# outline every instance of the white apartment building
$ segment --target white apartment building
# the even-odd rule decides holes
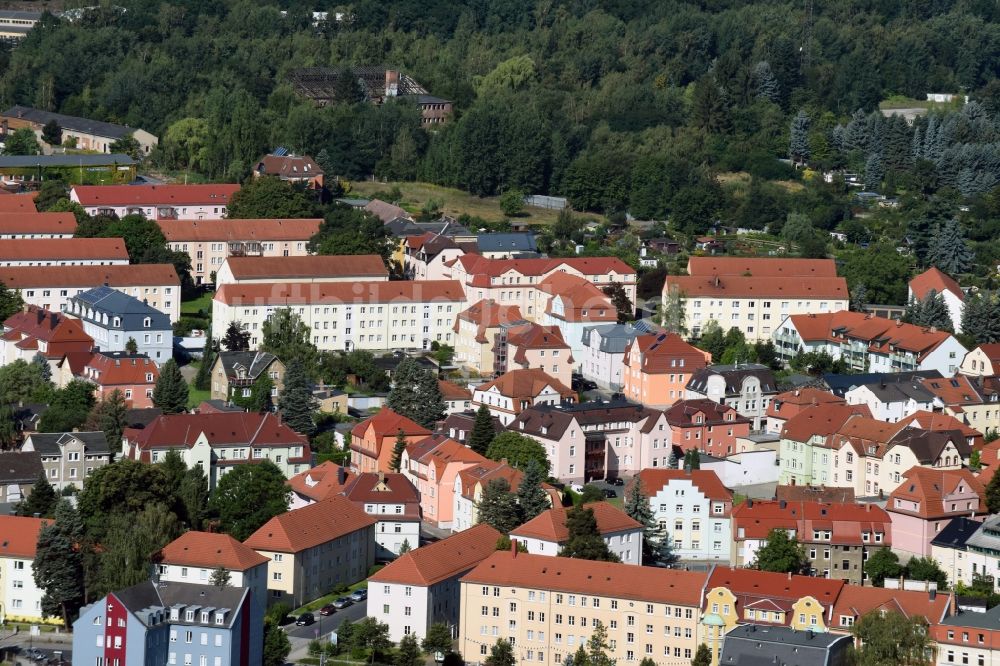
[[[914,377],[907,380],[893,381],[890,376],[885,382],[875,382],[854,387],[845,392],[844,396],[849,405],[866,405],[875,419],[891,423],[895,423],[919,411],[940,411],[943,404]]]
[[[616,507],[602,501],[589,503],[582,506],[593,511],[598,530],[609,551],[617,556],[623,564],[642,565],[643,533],[643,526]],[[569,532],[566,525],[568,510],[560,505],[546,511],[512,531],[510,537],[525,545],[529,554],[557,556],[569,539]]]
[[[599,387],[619,392],[623,388],[624,357],[625,351],[631,341],[640,335],[639,331],[627,324],[604,324],[595,326],[588,326],[583,329],[580,357],[580,369],[583,377],[596,383]]]
[[[229,199],[241,188],[239,184],[162,184],[158,185],[77,185],[71,189],[70,200],[80,204],[88,214],[123,217],[127,215],[140,215],[152,220],[220,220],[226,217]]]
[[[345,283],[226,284],[218,290],[213,301],[213,336],[222,337],[230,322],[239,321],[251,335],[250,344],[255,347],[261,340],[263,323],[277,310],[287,308],[298,314],[312,332],[313,343],[321,350],[363,350],[428,349],[434,341],[451,345],[455,317],[465,306],[465,297],[461,285],[455,281],[374,281]]]
[[[35,623],[43,622],[41,607],[42,590],[38,588],[34,580],[32,569],[39,533],[47,521],[40,518],[11,516],[0,516],[0,622],[25,621]]]

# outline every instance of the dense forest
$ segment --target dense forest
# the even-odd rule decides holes
[[[928,250],[946,220],[961,219],[956,236],[971,241],[978,261],[956,266],[989,287],[1000,252],[991,243],[1000,226],[1000,8],[989,0],[845,0],[831,4],[803,0],[535,0],[362,0],[349,5],[291,0],[268,5],[250,0],[123,2],[84,12],[71,22],[48,16],[16,49],[4,55],[0,100],[140,126],[162,137],[152,163],[161,170],[190,170],[212,179],[242,180],[259,154],[279,144],[315,156],[327,172],[345,179],[425,180],[488,196],[510,190],[567,195],[576,210],[670,221],[665,229],[688,238],[721,224],[768,231],[805,256],[836,251],[847,265],[871,266],[876,252],[905,244],[912,250],[904,259],[882,255],[894,275],[861,276],[872,298],[896,303],[906,298],[899,277],[929,263]],[[287,79],[291,69],[319,66],[346,69],[372,63],[400,69],[455,106],[453,123],[423,130],[418,109],[404,101],[373,106],[357,98],[320,108],[297,96]],[[879,101],[895,97],[923,100],[927,93],[968,94],[970,104],[939,105],[912,124],[879,112]],[[852,190],[839,176],[825,183],[821,171],[855,172],[866,188],[899,200],[896,208],[860,210]],[[846,234],[848,247],[831,245],[830,230]],[[330,11],[329,20],[314,25],[312,11]]]

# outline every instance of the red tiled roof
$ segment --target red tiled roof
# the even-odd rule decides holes
[[[887,506],[891,511],[920,516],[926,519],[946,516],[974,513],[963,506],[958,507],[953,511],[944,506],[944,501],[946,496],[959,492],[973,492],[979,496],[979,513],[985,512],[985,489],[983,483],[968,469],[945,470],[916,466],[904,473],[905,480],[890,494]],[[918,511],[894,506],[896,499],[916,502],[920,505]]]
[[[806,408],[816,405],[827,405],[846,404],[846,400],[830,392],[810,387],[783,392],[775,396],[768,407],[767,413],[768,417],[788,419]]]
[[[462,578],[462,582],[490,585],[548,590],[696,607],[700,606],[701,594],[707,577],[707,573],[651,567],[640,567],[628,564],[592,561],[579,559],[496,551]]]
[[[144,264],[138,265],[62,266],[26,266],[0,267],[0,282],[13,289],[21,289],[37,287],[71,287],[90,288],[106,284],[112,288],[139,286],[168,286],[179,287],[180,281],[175,268],[172,264]]]
[[[439,380],[438,384],[444,400],[470,400],[472,395],[471,391],[467,388],[446,380]]]
[[[551,294],[552,298],[546,303],[545,312],[549,315],[568,322],[607,322],[612,323],[617,321],[617,311],[610,299],[603,291],[587,279],[573,274],[559,271],[549,275],[536,286],[539,291]],[[552,304],[558,296],[562,304],[562,313],[556,312]]]
[[[837,276],[835,262],[830,259],[768,258],[753,258],[714,256],[691,256],[688,263],[688,274],[694,276],[706,276],[721,275],[777,278],[786,277],[817,277],[832,278]]]
[[[264,175],[281,177],[287,179],[311,178],[325,175],[322,169],[310,156],[288,155],[281,156],[270,154],[265,156],[257,163],[256,171]]]
[[[714,470],[688,470],[653,468],[646,468],[639,472],[638,477],[641,481],[643,490],[647,497],[652,497],[671,481],[680,480],[688,480],[708,499],[720,501],[732,501],[733,495],[732,491],[724,486]]]
[[[163,185],[127,185],[75,186],[73,190],[82,206],[98,206],[211,205],[226,206],[233,194],[240,190],[240,184],[165,184]]]
[[[164,547],[152,557],[154,561],[167,564],[208,568],[223,567],[230,570],[245,571],[251,568],[269,562],[268,558],[259,554],[252,549],[227,534],[190,531],[185,533]]]
[[[218,242],[241,241],[307,241],[317,233],[322,219],[233,219],[211,220],[162,220],[157,222],[168,242]]]
[[[77,224],[75,216],[70,212],[53,212],[37,213],[29,211],[23,212],[3,212],[0,207],[0,234],[72,234],[76,232]]]
[[[674,333],[639,335],[629,342],[624,352],[623,364],[631,368],[631,354],[634,347],[638,347],[640,354],[640,372],[648,374],[661,374],[683,372],[693,372],[706,366],[711,362],[711,354],[691,345]]]
[[[868,343],[869,349],[874,352],[888,353],[892,347],[915,353],[919,358],[923,358],[951,336],[947,331],[934,330],[893,320],[873,316],[869,314],[844,310],[830,313],[791,315],[789,319],[802,339],[813,342],[825,341],[830,342],[842,342],[847,339],[857,340]]]
[[[39,239],[0,239],[0,260],[13,261],[76,260],[129,260],[124,241],[119,238],[41,238]]]
[[[747,423],[751,420],[740,415],[733,407],[704,398],[698,399],[686,399],[677,401],[664,411],[668,424],[677,427],[689,427],[695,425],[705,425]],[[701,424],[696,424],[694,420],[697,414],[703,415],[705,421]],[[732,419],[726,419],[728,415],[732,415]]]
[[[442,435],[433,435],[422,440],[408,444],[406,450],[410,460],[426,466],[434,466],[436,478],[441,478],[443,468],[453,462],[474,464],[485,463],[487,459],[475,451],[452,439]]]
[[[380,219],[383,223],[388,223],[398,218],[410,218],[409,214],[401,207],[376,199],[374,199],[364,206],[365,211],[374,215]]]
[[[247,539],[244,543],[255,550],[260,551],[295,553],[326,543],[343,536],[373,526],[377,521],[350,500],[340,495],[335,495],[316,503],[278,515],[270,520]]]
[[[949,292],[964,301],[965,295],[960,286],[955,280],[934,266],[911,279],[909,283],[909,288],[915,298],[919,300],[925,298],[932,289],[938,294]]]
[[[244,460],[229,458],[222,462],[236,463],[252,461],[249,457],[251,447],[302,445],[304,458],[309,456],[308,439],[297,433],[271,413],[222,412],[214,413],[161,415],[144,428],[127,428],[124,436],[146,456],[149,450],[160,448],[192,447],[201,435],[205,434],[210,446],[246,445],[248,458]]]
[[[7,213],[20,213],[24,212],[37,213],[35,201],[36,193],[31,194],[23,194],[0,197],[0,212]]]
[[[986,400],[980,393],[978,388],[969,377],[962,375],[955,375],[954,377],[944,378],[927,378],[917,377],[916,380],[926,389],[942,400],[945,405],[960,412],[962,406],[983,404]]]
[[[716,276],[694,275],[690,276],[667,276],[664,285],[664,291],[676,288],[686,297],[761,298],[769,297],[782,298],[826,299],[832,301],[846,301],[849,297],[846,280],[839,277],[778,277],[730,275]]]
[[[274,306],[353,303],[380,303],[444,301],[460,302],[465,300],[464,291],[460,282],[452,280],[430,281],[369,281],[322,283],[289,283],[273,284],[261,283],[225,284],[217,292],[213,300],[232,306],[270,305]]]
[[[855,621],[872,611],[882,611],[897,612],[908,618],[915,617],[924,617],[931,625],[939,623],[947,614],[950,602],[950,594],[942,592],[931,597],[927,592],[881,588],[849,584],[844,587],[834,605],[831,627],[845,629],[840,623],[840,616],[850,617]]]
[[[80,320],[67,317],[60,313],[51,312],[33,305],[27,305],[2,323],[8,334],[45,341],[49,344],[58,343],[87,343],[94,344],[92,338],[84,332],[82,324]]]
[[[490,259],[477,254],[466,254],[456,260],[470,276],[479,275],[490,277],[498,277],[509,272],[519,273],[524,276],[537,276],[546,275],[565,266],[575,270],[584,275],[606,275],[612,273],[635,277],[636,271],[616,257],[535,258],[515,259]]]
[[[15,557],[27,559],[34,558],[40,529],[51,521],[41,518],[0,515],[0,557]]]
[[[890,538],[891,517],[883,508],[872,504],[830,503],[807,501],[755,501],[746,502],[734,508],[732,514],[734,534],[742,531],[741,539],[764,539],[774,529],[795,529],[800,541],[810,541],[814,529],[828,530],[832,532],[830,543],[839,544],[861,545],[875,542],[873,536],[868,543],[862,540],[862,532],[881,532],[885,535],[881,543],[887,547],[891,545]]]
[[[791,621],[790,612],[793,603],[806,596],[814,597],[826,610],[833,606],[846,585],[846,581],[780,573],[768,572],[742,568],[737,569],[719,565],[712,570],[705,588],[707,591],[719,587],[725,587],[737,597],[737,614],[742,617],[742,610],[758,601],[767,600],[776,603],[779,608],[784,611],[786,624]]]
[[[388,272],[381,258],[377,255],[353,255],[313,256],[295,257],[230,257],[226,260],[230,270],[236,280],[264,279],[285,279],[348,276],[360,278],[388,278]]]
[[[384,567],[369,578],[369,583],[395,583],[426,587],[461,574],[472,568],[495,552],[497,542],[502,534],[483,522],[466,530],[459,532],[437,542],[409,551]]]
[[[814,436],[828,437],[839,430],[848,420],[859,416],[866,417],[872,417],[868,405],[827,404],[809,407],[790,418],[783,424],[780,437],[797,442],[805,442]]]
[[[570,536],[566,525],[568,508],[557,506],[543,512],[509,533],[511,537],[533,538],[558,543],[566,542]],[[599,533],[605,535],[634,530],[641,530],[643,526],[621,510],[603,501],[589,503],[583,506],[593,511]]]
[[[495,328],[502,324],[524,320],[517,305],[511,306],[502,305],[491,299],[485,299],[479,301],[457,315],[454,331],[459,332],[460,321],[468,321],[477,324],[477,330],[476,341],[480,343],[487,343],[488,341],[485,336],[485,331],[490,328]]]
[[[521,399],[534,398],[541,394],[546,387],[550,387],[564,398],[571,397],[576,399],[576,393],[540,369],[536,368],[511,370],[492,381],[478,387],[477,391],[487,391],[495,387],[500,394],[507,397]]]
[[[96,351],[91,357],[84,370],[87,380],[92,381],[102,386],[154,384],[159,377],[159,373],[156,363],[145,356],[115,357],[105,355]],[[147,373],[152,375],[152,379],[147,381],[146,377]]]
[[[330,496],[341,494],[346,486],[356,475],[347,468],[342,467],[331,461],[325,461],[317,466],[293,476],[287,482],[294,492],[316,501],[322,500]],[[343,483],[341,483],[340,476],[341,472],[343,476]]]
[[[966,437],[978,441],[982,440],[983,434],[951,415],[940,412],[932,412],[924,410],[920,410],[908,416],[903,418],[898,422],[900,425],[917,427],[926,430],[938,432],[957,431]]]
[[[503,479],[507,481],[511,492],[516,492],[523,477],[523,473],[504,462],[485,460],[459,471],[458,476],[461,482],[461,495],[469,500],[474,499],[474,489],[477,483],[482,483],[484,487],[490,481],[494,479]]]
[[[401,430],[406,436],[431,435],[430,431],[407,417],[400,415],[387,407],[380,410],[372,416],[352,427],[351,433],[354,437],[363,438],[370,428],[374,430],[374,436],[380,440],[386,437],[395,437]]]

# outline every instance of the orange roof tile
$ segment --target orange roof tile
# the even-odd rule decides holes
[[[369,578],[369,582],[407,584],[417,586],[429,586],[441,581],[457,576],[469,570],[496,551],[496,545],[502,534],[483,522],[466,530],[459,532],[437,542],[409,551],[384,567]]]
[[[471,391],[467,388],[446,380],[439,380],[438,383],[442,396],[444,400],[470,400],[472,395]]]
[[[233,219],[211,220],[161,220],[157,222],[168,242],[218,242],[241,241],[307,241],[318,232],[322,220],[317,218],[305,219]]]
[[[790,315],[789,320],[804,341],[814,341],[842,342],[846,340],[856,340],[868,343],[869,350],[888,354],[892,347],[912,352],[923,358],[951,336],[947,331],[941,331],[874,316],[869,314],[844,310],[843,311],[814,314]]]
[[[9,213],[20,213],[25,212],[36,213],[37,211],[35,200],[36,193],[25,194],[0,197],[0,212]]]
[[[566,524],[568,511],[567,507],[557,506],[543,512],[509,533],[511,537],[533,538],[562,544],[569,539],[569,532]],[[589,503],[583,506],[593,511],[599,533],[603,535],[615,534],[619,532],[640,530],[644,527],[621,510],[603,501]]]
[[[923,387],[942,400],[945,405],[955,409],[967,405],[982,405],[986,400],[972,379],[962,374],[947,378],[929,378],[919,377],[915,378]]]
[[[30,211],[22,212],[3,212],[0,207],[0,234],[74,234],[77,227],[76,217],[70,212],[55,212],[35,213]]]
[[[114,355],[106,355],[100,352],[95,352],[90,358],[84,369],[85,378],[102,386],[155,384],[159,376],[157,364],[146,356]],[[153,375],[151,379],[147,380],[147,374]]]
[[[546,313],[559,319],[570,322],[617,322],[617,311],[610,299],[601,289],[585,278],[566,272],[558,271],[548,276],[537,285],[536,289],[552,295],[545,307]],[[553,302],[558,297],[562,304],[562,312],[556,312],[553,308]]]
[[[944,503],[945,497],[956,493],[973,492],[979,496],[980,513],[985,513],[985,488],[982,482],[968,469],[945,470],[916,466],[904,473],[905,480],[892,491],[887,507],[894,512],[916,515],[926,518],[932,518],[973,513],[961,506],[954,511],[948,510]],[[920,508],[916,511],[895,506],[895,499],[905,500],[918,503]]]
[[[934,266],[911,279],[908,287],[916,299],[924,299],[932,289],[938,294],[949,292],[964,301],[965,295],[960,286],[955,280]]]
[[[359,303],[390,303],[442,301],[460,302],[465,300],[464,291],[460,282],[452,280],[430,281],[368,281],[321,283],[303,283],[297,282],[276,284],[260,283],[225,284],[216,293],[214,300],[236,307],[263,305],[280,306],[297,305]]]
[[[777,278],[784,277],[819,277],[832,278],[837,276],[835,262],[830,259],[769,258],[756,258],[713,256],[691,256],[688,263],[688,275],[696,276],[728,275]]]
[[[791,621],[789,610],[794,602],[806,596],[814,597],[825,609],[832,608],[846,584],[846,581],[770,572],[759,571],[745,568],[737,569],[719,565],[712,570],[706,586],[706,591],[719,587],[725,587],[737,597],[737,604],[743,606],[736,611],[742,617],[743,608],[758,601],[769,600],[776,602],[780,609],[786,611],[785,616],[786,624]]]
[[[379,439],[386,437],[395,437],[401,430],[406,436],[419,435],[431,435],[430,431],[408,418],[386,407],[380,410],[372,416],[352,427],[351,434],[355,437],[363,438],[369,429],[373,429],[375,436]]]
[[[977,442],[983,439],[983,434],[951,415],[940,412],[932,412],[925,410],[920,410],[902,419],[898,423],[905,426],[912,426],[926,430],[938,432],[955,431],[961,432],[964,436]]]
[[[270,560],[227,534],[189,531],[179,537],[165,546],[153,557],[154,561],[166,564],[211,568],[223,567],[230,570],[245,571],[255,566],[265,564]]]
[[[374,526],[376,520],[347,498],[339,495],[335,495],[316,503],[284,513],[271,519],[247,539],[244,543],[255,550],[260,551],[295,553],[323,544],[353,532]]]
[[[124,241],[119,238],[42,238],[40,239],[0,239],[0,260],[9,261],[80,260],[129,260]]]
[[[862,532],[882,532],[885,536],[882,542],[887,547],[891,546],[890,534],[891,518],[885,510],[874,504],[832,503],[809,501],[768,501],[752,500],[733,508],[732,516],[734,534],[741,531],[746,539],[764,539],[774,529],[795,529],[801,540],[811,539],[813,529],[831,530],[832,534],[830,543],[837,544],[863,545]]]
[[[511,306],[502,305],[491,299],[483,299],[472,305],[457,315],[454,331],[459,332],[460,321],[468,321],[477,324],[476,341],[483,344],[489,342],[485,335],[486,329],[495,328],[502,324],[512,323],[524,320],[517,305]]]
[[[817,405],[827,405],[846,404],[846,400],[831,392],[810,387],[783,392],[775,396],[769,405],[767,413],[768,417],[788,419],[806,408]]]
[[[316,501],[322,500],[329,496],[341,494],[346,486],[356,475],[347,468],[342,467],[331,461],[325,461],[317,466],[293,476],[287,482],[293,491]]]
[[[0,557],[34,558],[39,535],[41,528],[51,521],[41,518],[0,515]]]
[[[664,291],[676,288],[686,297],[761,298],[769,297],[783,298],[827,299],[833,301],[846,301],[849,297],[846,280],[839,277],[778,277],[730,275],[716,276],[694,275],[690,276],[667,276],[664,285]]]
[[[240,184],[163,184],[161,185],[126,185],[74,186],[73,190],[82,206],[98,206],[207,205],[226,206],[233,194],[240,190]]]
[[[873,611],[884,611],[897,612],[907,617],[923,617],[932,625],[941,621],[948,613],[950,601],[950,594],[944,593],[936,594],[933,598],[927,592],[881,588],[849,584],[844,587],[835,603],[833,611],[833,626],[843,628],[839,623],[840,616],[850,617],[856,620]]]
[[[872,417],[868,405],[827,404],[810,407],[789,418],[784,424],[781,431],[781,438],[804,443],[814,436],[828,437],[839,430],[848,420],[859,416],[866,417]]]
[[[677,373],[680,367],[682,372],[691,372],[706,367],[711,361],[711,354],[691,345],[674,333],[639,335],[628,343],[625,349],[623,361],[625,366],[631,367],[631,355],[634,347],[638,347],[640,355],[639,371],[646,374],[656,374]]]
[[[311,255],[296,257],[229,257],[226,261],[235,280],[270,279],[304,279],[321,277],[350,276],[360,279],[369,278],[388,278],[388,272],[381,258],[377,255],[328,255],[316,256]]]
[[[704,494],[706,498],[719,501],[732,501],[733,492],[724,486],[714,470],[690,470],[651,468],[646,468],[639,472],[638,477],[641,481],[643,490],[647,497],[652,497],[673,480],[688,480]]]
[[[466,254],[456,260],[470,276],[498,277],[509,272],[519,273],[524,276],[540,276],[558,270],[563,266],[569,267],[585,275],[606,275],[612,273],[635,278],[636,271],[616,257],[533,258],[517,259],[490,259],[477,254]]]
[[[576,393],[540,369],[536,368],[511,370],[492,381],[478,387],[477,391],[487,391],[495,387],[501,395],[514,398],[534,398],[541,394],[546,387],[550,387],[565,398],[571,397],[576,398]]]
[[[22,289],[36,287],[74,287],[89,288],[105,285],[112,287],[153,286],[170,286],[179,287],[180,280],[173,264],[142,264],[137,265],[63,266],[26,266],[0,267],[0,280],[9,288]]]

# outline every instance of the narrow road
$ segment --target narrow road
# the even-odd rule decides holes
[[[339,627],[341,623],[348,620],[356,622],[366,616],[367,600],[352,605],[344,609],[338,610],[332,615],[325,617],[314,611],[316,623],[306,626],[287,625],[285,629],[289,637],[310,640],[317,638],[334,630]]]

